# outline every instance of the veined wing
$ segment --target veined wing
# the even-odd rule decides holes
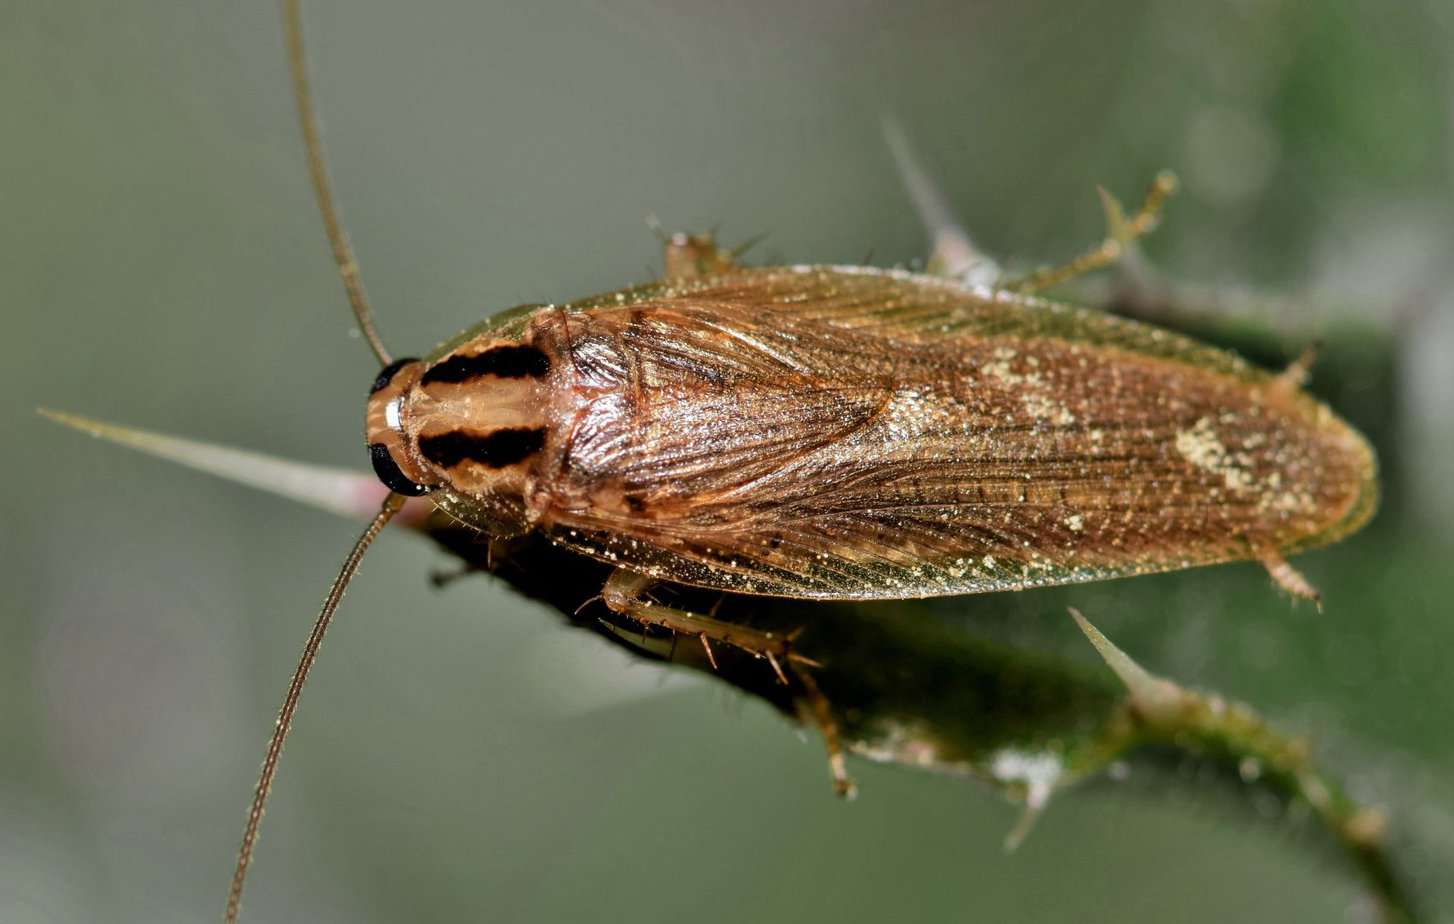
[[[1154,326],[1090,309],[986,287],[965,287],[957,281],[903,271],[869,267],[804,265],[800,266],[747,268],[728,274],[678,282],[662,281],[582,300],[561,307],[570,313],[610,310],[636,305],[754,307],[771,313],[783,322],[801,321],[866,332],[894,340],[934,341],[963,336],[1032,339],[1052,338],[1092,346],[1107,346],[1215,370],[1248,381],[1264,381],[1271,376],[1231,353]]]
[[[1364,441],[1312,399],[1268,387],[1270,377],[1227,353],[1133,322],[1042,301],[1012,302],[924,277],[863,270],[792,268],[745,271],[685,285],[656,285],[565,307],[571,353],[582,389],[595,396],[577,416],[554,497],[540,527],[563,544],[667,579],[735,591],[827,598],[899,597],[995,590],[1095,579],[1248,557],[1261,547],[1289,550],[1327,542],[1359,525],[1371,510],[1373,462]]]

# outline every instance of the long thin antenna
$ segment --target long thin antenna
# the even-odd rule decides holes
[[[299,0],[283,0],[283,13],[293,93],[307,153],[308,167],[315,196],[339,273],[359,328],[382,366],[387,366],[392,360],[374,326],[371,310],[349,240],[338,213],[328,173],[326,157],[309,84]]]
[[[225,920],[228,924],[236,924],[243,890],[264,809],[275,774],[283,745],[288,734],[302,689],[332,618],[369,545],[404,504],[405,497],[391,492],[385,499],[380,510],[355,543],[329,590],[289,685],[270,739],[249,812],[227,901]]]

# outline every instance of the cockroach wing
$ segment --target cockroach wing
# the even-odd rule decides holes
[[[1375,498],[1373,457],[1365,441],[1324,406],[1230,354],[1146,325],[1045,301],[975,290],[927,277],[857,268],[779,268],[742,271],[680,285],[658,284],[585,301],[533,316],[571,359],[573,405],[532,501],[540,529],[560,544],[667,580],[738,592],[831,599],[895,598],[1012,589],[1167,570],[1325,544],[1355,529],[1370,516]]]

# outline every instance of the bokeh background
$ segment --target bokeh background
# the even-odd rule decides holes
[[[1391,499],[1374,528],[1298,563],[1326,593],[1326,613],[1291,607],[1251,565],[1079,589],[1073,596],[1006,598],[1013,618],[1054,624],[1071,598],[1146,664],[1180,680],[1239,696],[1315,742],[1319,759],[1363,798],[1389,807],[1399,848],[1445,921],[1454,913],[1443,874],[1454,857],[1454,582],[1451,245],[1454,241],[1454,9],[1446,0],[1039,3],[370,3],[320,0],[306,4],[313,68],[337,184],[387,342],[416,354],[489,312],[515,303],[565,299],[649,278],[660,263],[643,216],[740,239],[764,232],[763,260],[905,263],[926,248],[880,132],[884,115],[898,119],[984,248],[1033,260],[1061,259],[1100,234],[1095,182],[1134,197],[1158,167],[1176,168],[1186,187],[1147,250],[1165,272],[1230,293],[1277,292],[1290,302],[1237,296],[1236,309],[1294,342],[1355,322],[1398,374],[1393,393],[1338,392],[1391,425],[1383,454]],[[189,921],[217,917],[265,733],[318,601],[356,527],[83,438],[33,417],[38,404],[318,462],[364,466],[359,421],[373,362],[351,330],[308,191],[272,3],[110,4],[18,2],[0,12],[0,306],[6,472],[0,502],[0,921]],[[1151,797],[1107,786],[1063,796],[1016,855],[999,848],[1018,811],[975,785],[856,763],[862,798],[846,806],[829,797],[819,744],[756,702],[630,659],[482,578],[434,593],[426,577],[443,557],[402,535],[376,546],[325,649],[284,763],[246,905],[250,921],[865,921],[1331,921],[1358,915],[1358,889],[1335,862],[1304,852],[1273,819],[1230,818],[1189,784]],[[1067,626],[1066,651],[1095,663]]]

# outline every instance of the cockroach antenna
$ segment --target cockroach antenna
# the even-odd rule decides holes
[[[267,800],[282,751],[304,685],[333,616],[370,544],[403,506],[406,496],[390,491],[380,509],[353,546],[327,594],[289,684],[268,745],[249,811],[227,900],[225,922],[235,924],[239,916],[242,894]],[[380,364],[387,368],[393,361],[374,327],[372,314],[355,259],[335,203],[328,176],[327,165],[308,80],[299,0],[283,0],[282,9],[293,93],[306,150],[311,183],[338,271],[357,323]]]
[[[299,0],[282,0],[284,24],[293,95],[305,147],[311,183],[336,265],[354,315],[361,331],[381,366],[387,366],[393,361],[375,328],[372,313],[348,236],[338,212],[329,177],[326,155],[310,89]]]
[[[332,618],[368,547],[406,501],[404,497],[390,492],[377,514],[355,543],[329,590],[290,682],[270,739],[247,818],[238,858],[228,895],[225,919],[228,924],[234,924],[238,918],[243,890],[264,809],[285,740],[289,731],[302,689]]]

